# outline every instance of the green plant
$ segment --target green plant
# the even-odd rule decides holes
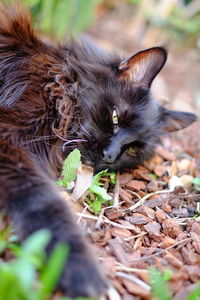
[[[200,178],[194,178],[192,181],[192,182],[194,186],[195,190],[200,191]]]
[[[70,35],[75,35],[89,26],[93,20],[94,10],[99,0],[23,0],[24,4],[30,7],[35,24],[36,27],[41,30],[45,33],[55,36],[60,40],[65,36],[66,32],[70,32]]]
[[[87,192],[87,194],[86,199],[89,206],[90,210],[96,214],[98,214],[101,210],[103,202],[104,203],[108,201],[112,201],[112,197],[107,193],[106,189],[101,186],[103,186],[102,179],[104,177],[109,177],[110,182],[111,184],[115,184],[116,178],[116,173],[114,172],[108,172],[108,170],[104,170],[96,174],[93,178],[92,183]],[[74,149],[68,156],[65,160],[63,164],[63,166],[61,174],[62,179],[58,180],[57,183],[58,185],[63,186],[70,190],[71,189],[73,188],[74,181],[76,177],[76,171],[78,166],[81,165],[81,157],[80,152],[78,149]]]
[[[41,230],[31,235],[23,244],[22,246],[18,246],[18,254],[15,253],[16,257],[8,262],[5,261],[0,263],[0,299],[9,300],[47,300],[53,291],[57,283],[59,277],[62,271],[63,265],[67,257],[68,249],[66,245],[58,244],[50,256],[47,262],[44,250],[50,239],[50,233],[46,230]]]
[[[150,267],[150,279],[152,288],[152,292],[155,298],[159,300],[172,300],[172,292],[167,283],[167,281],[169,281],[171,279],[172,275],[171,271],[167,269],[162,273],[158,270],[156,268],[152,267],[151,269]],[[198,283],[196,288],[187,296],[186,300],[199,300],[200,298],[200,283]]]
[[[166,282],[167,281],[171,278],[171,275],[169,270],[166,270],[163,274],[158,270],[156,268],[152,267],[151,269],[150,267],[150,279],[152,288],[152,292],[156,299],[163,300],[172,300],[172,293],[169,288]]]
[[[70,190],[73,186],[73,181],[75,180],[76,176],[76,171],[78,166],[81,165],[81,158],[80,151],[77,149],[75,149],[68,155],[63,164],[61,175],[62,179],[61,179],[58,181],[57,182],[58,185],[63,186]]]
[[[115,184],[116,178],[116,173],[114,172],[108,172],[108,170],[103,170],[94,176],[93,179],[92,184],[88,191],[87,200],[88,203],[91,211],[97,214],[101,211],[102,205],[104,203],[108,201],[112,201],[112,197],[107,193],[106,189],[102,187],[103,183],[101,181],[102,177],[109,177],[110,179],[111,184]]]
[[[199,300],[200,298],[200,282],[195,289],[187,296],[187,300]]]

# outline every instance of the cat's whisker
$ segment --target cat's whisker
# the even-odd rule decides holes
[[[62,146],[62,150],[64,153],[65,149],[65,146],[71,143],[78,143],[85,142],[88,140],[82,139],[72,139],[74,140],[69,140],[65,142]]]
[[[83,127],[81,123],[80,125],[81,129],[89,136],[91,136],[91,135],[84,127],[84,125]]]
[[[23,146],[24,145],[34,142],[42,141],[46,139],[55,138],[55,136],[53,135],[49,136],[41,136],[37,138],[30,140],[29,140],[25,142],[23,142]]]

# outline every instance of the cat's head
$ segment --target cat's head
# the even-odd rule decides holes
[[[179,130],[186,127],[196,120],[196,116],[190,113],[168,110],[152,99],[150,91],[151,85],[154,79],[163,67],[167,58],[167,53],[165,49],[161,47],[155,47],[137,53],[128,59],[121,62],[119,58],[115,58],[109,62],[105,59],[95,61],[87,62],[81,77],[81,86],[80,99],[82,118],[80,131],[80,135],[88,142],[83,142],[81,151],[84,159],[92,164],[98,170],[107,168],[113,170],[127,168],[132,168],[151,156],[158,141],[160,136],[168,132]]]

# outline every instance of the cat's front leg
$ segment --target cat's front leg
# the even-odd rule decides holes
[[[44,228],[49,229],[53,238],[47,248],[48,254],[52,251],[57,243],[63,242],[69,245],[70,252],[59,283],[59,288],[63,290],[66,294],[72,297],[85,296],[96,297],[105,292],[107,287],[106,281],[99,268],[79,229],[75,223],[68,207],[66,203],[59,195],[56,188],[34,163],[27,153],[14,147],[6,142],[0,142],[0,203],[11,220],[19,236],[22,240],[35,231]]]

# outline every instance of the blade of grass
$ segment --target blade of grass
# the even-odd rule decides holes
[[[55,248],[50,257],[47,263],[47,265],[45,269],[41,275],[40,281],[42,285],[42,286],[38,293],[38,300],[42,300],[46,297],[50,295],[50,294],[54,289],[62,272],[64,264],[66,262],[69,250],[68,246],[63,244],[58,244]]]

